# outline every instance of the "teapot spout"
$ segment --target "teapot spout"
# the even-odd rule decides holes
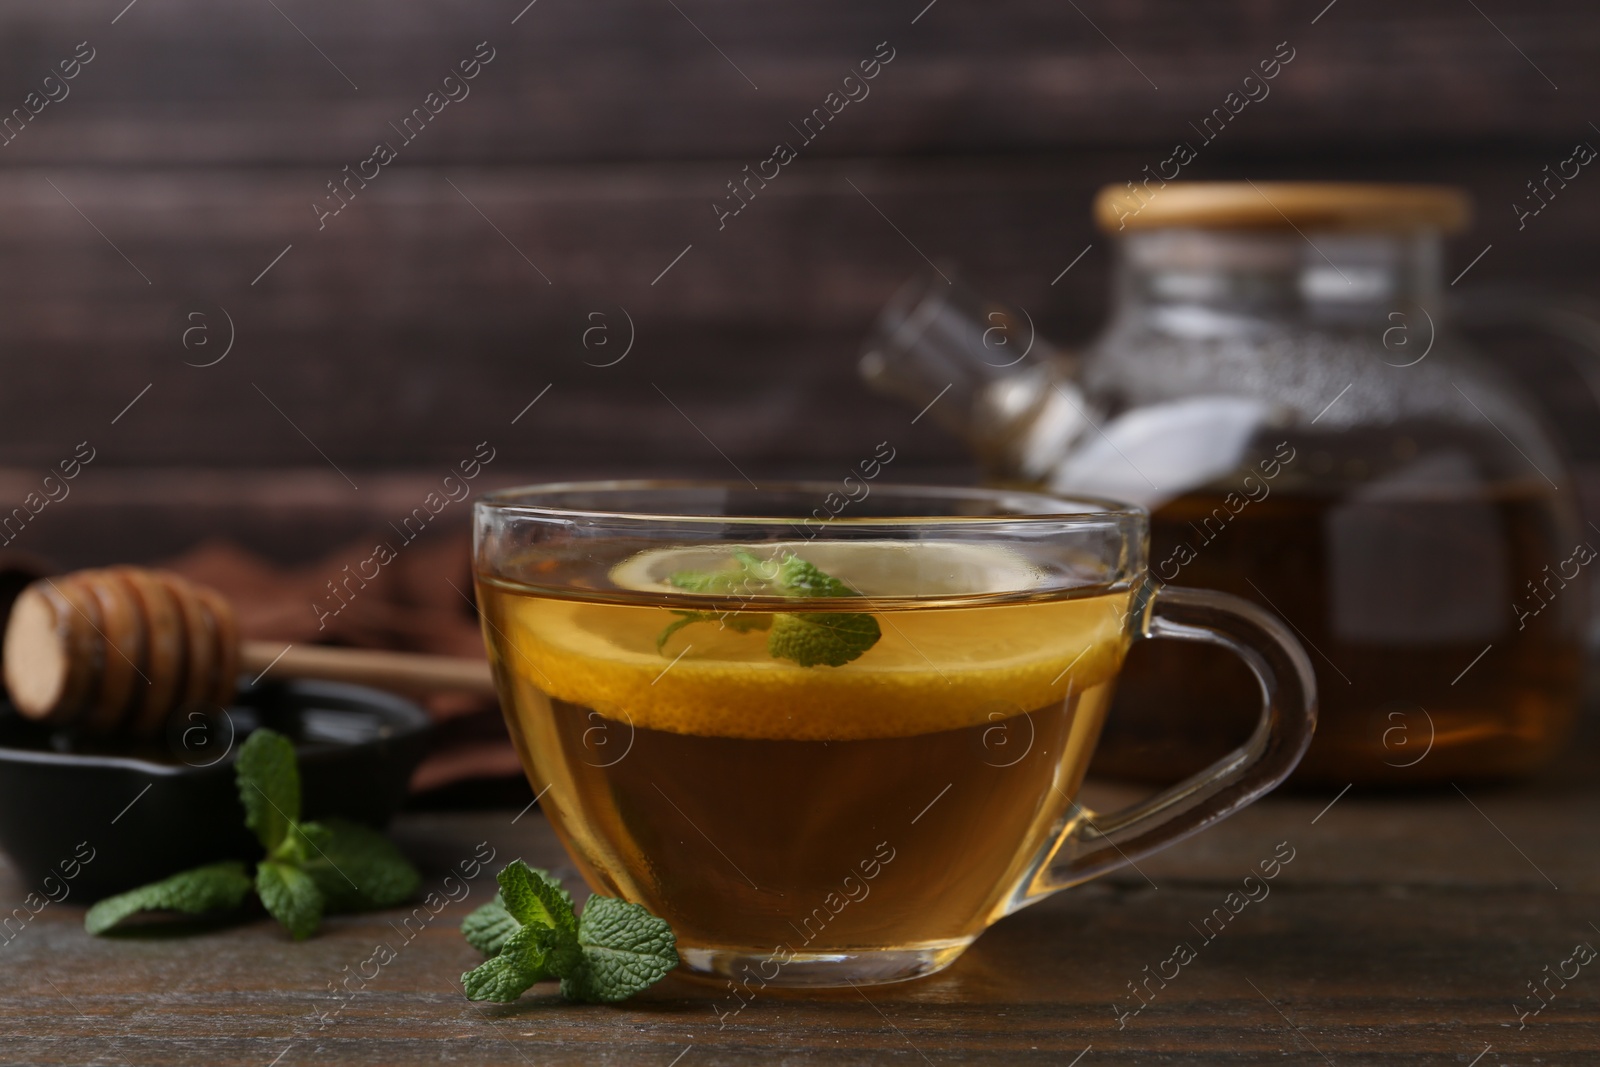
[[[859,366],[861,376],[871,388],[901,400],[919,410],[914,422],[926,417],[963,438],[997,479],[1043,484],[1062,459],[1090,430],[1097,417],[1077,380],[1078,362],[1039,334],[1028,310],[986,299],[963,284],[947,266],[912,277],[885,306],[864,346]]]

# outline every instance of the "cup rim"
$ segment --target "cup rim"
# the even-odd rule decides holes
[[[1085,494],[1059,494],[1036,490],[873,481],[869,494],[959,501],[1008,499],[1035,502],[1039,510],[1006,511],[997,507],[992,514],[909,514],[888,516],[836,514],[824,520],[825,524],[855,530],[913,525],[948,525],[969,528],[986,524],[1012,526],[1021,525],[1092,526],[1147,518],[1148,510],[1141,505]],[[729,479],[614,479],[557,481],[502,488],[480,495],[473,503],[477,510],[545,519],[631,521],[693,525],[700,524],[755,526],[789,525],[816,520],[810,513],[739,515],[566,506],[525,502],[529,497],[567,493],[614,493],[685,490],[750,490],[751,483]],[[775,479],[757,488],[755,492],[805,494],[819,503],[841,489],[841,482],[810,479]]]

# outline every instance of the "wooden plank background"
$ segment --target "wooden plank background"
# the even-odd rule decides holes
[[[750,474],[840,469],[890,436],[913,469],[973,475],[958,441],[863,389],[853,370],[861,338],[882,302],[929,257],[957,264],[980,289],[1028,307],[1047,334],[1072,342],[1089,337],[1103,316],[1111,246],[1088,222],[1092,191],[1157,161],[1282,41],[1295,57],[1185,175],[1425,180],[1461,183],[1477,197],[1481,220],[1449,248],[1452,274],[1492,243],[1464,286],[1511,282],[1599,296],[1600,179],[1582,175],[1519,233],[1511,206],[1541,169],[1590,138],[1600,12],[1577,0],[1536,3],[1214,0],[1186,5],[1092,2],[734,4],[725,0],[594,0],[212,4],[182,0],[65,0],[0,8],[0,109],[16,107],[86,40],[95,57],[0,153],[0,468],[0,485],[26,484],[87,438],[101,450],[78,498],[105,506],[59,509],[70,560],[130,550],[144,526],[105,539],[100,515],[135,488],[186,483],[221,468],[239,496],[266,477],[314,502],[335,465],[352,480],[452,463],[489,438],[500,448],[498,474],[730,472],[707,438]],[[711,206],[746,165],[761,159],[884,41],[894,60],[723,230]],[[311,203],[380,139],[399,144],[399,157],[320,231]],[[391,129],[482,42],[495,57],[411,144]],[[214,346],[185,350],[183,314],[204,307]],[[223,528],[198,514],[146,550]],[[606,323],[613,347],[584,349],[584,330]],[[202,368],[228,334],[235,344],[222,363]],[[355,491],[333,507],[372,512]]]

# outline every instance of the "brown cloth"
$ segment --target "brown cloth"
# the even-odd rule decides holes
[[[482,658],[485,654],[475,606],[470,563],[470,533],[440,529],[400,550],[363,588],[357,581],[344,582],[373,551],[381,536],[357,542],[311,565],[279,566],[227,541],[206,541],[160,565],[218,590],[234,605],[243,638],[421,652]],[[497,706],[490,700],[463,694],[440,694],[421,701],[437,724],[434,745],[411,781],[412,792],[425,792],[477,778],[517,778],[522,772]]]

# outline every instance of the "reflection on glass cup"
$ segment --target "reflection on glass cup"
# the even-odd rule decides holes
[[[552,484],[491,494],[476,505],[475,572],[486,637],[511,734],[551,823],[592,888],[640,903],[672,923],[687,970],[765,985],[822,986],[902,980],[945,968],[992,922],[1061,888],[1080,883],[1205,827],[1269,791],[1295,767],[1316,724],[1312,671],[1303,651],[1273,617],[1227,594],[1151,586],[1146,580],[1147,515],[1138,507],[1016,491],[881,486],[828,523],[801,524],[835,485],[793,483],[754,490],[743,484],[644,481]],[[1127,647],[1145,637],[1211,642],[1235,651],[1258,677],[1264,696],[1260,724],[1246,745],[1198,775],[1128,810],[1092,814],[1075,803]]]

